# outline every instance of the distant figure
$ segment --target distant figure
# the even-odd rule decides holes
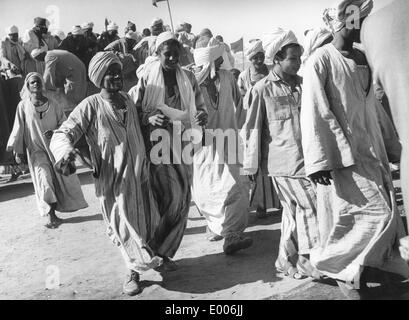
[[[107,26],[107,31],[103,32],[99,38],[98,41],[98,47],[99,51],[103,51],[105,47],[111,43],[112,42],[119,39],[118,32],[119,27],[116,23],[112,22]]]
[[[37,73],[31,73],[27,75],[22,92],[22,100],[18,106],[16,117],[11,135],[8,142],[8,151],[14,151],[17,163],[21,163],[28,162],[29,167],[33,182],[38,208],[41,216],[48,216],[48,221],[45,227],[53,229],[58,227],[63,221],[56,216],[56,211],[65,212],[71,212],[88,207],[82,192],[80,181],[76,175],[66,177],[56,172],[54,168],[55,159],[50,150],[50,142],[53,135],[53,131],[59,128],[62,123],[66,119],[62,109],[54,102],[45,97],[42,76]]]

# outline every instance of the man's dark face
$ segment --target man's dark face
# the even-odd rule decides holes
[[[219,71],[222,64],[223,64],[224,60],[222,56],[221,56],[214,61],[216,71]]]
[[[264,63],[265,59],[265,54],[263,52],[259,52],[253,56],[250,60],[253,65],[257,68],[257,67],[261,67]]]
[[[17,42],[18,40],[18,35],[19,37],[18,33],[13,33],[8,35],[11,41],[12,40],[13,42]]]
[[[165,44],[162,49],[160,53],[160,59],[162,67],[164,70],[169,71],[176,70],[177,67],[179,62],[180,50],[178,46],[174,43],[169,43],[171,44]]]
[[[120,65],[115,63],[115,64],[110,65],[104,76],[104,77],[102,81],[102,87],[110,92],[116,92],[122,90],[123,86],[123,82],[122,69]]]
[[[109,36],[112,37],[116,37],[118,35],[118,31],[116,30],[109,30],[108,33]]]

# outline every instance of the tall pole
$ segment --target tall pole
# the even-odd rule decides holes
[[[243,44],[242,49],[242,61],[243,61],[242,63],[242,67],[244,71],[245,69],[245,64],[244,49],[244,36],[242,39]]]
[[[166,0],[167,2],[168,9],[171,23],[172,31],[173,35],[174,33],[174,29],[172,16],[170,7],[169,0]]]

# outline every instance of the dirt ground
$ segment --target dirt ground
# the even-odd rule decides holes
[[[233,300],[279,300],[283,299],[310,300],[343,300],[344,297],[335,285],[315,282],[310,279],[293,280],[276,273],[274,263],[277,253],[280,234],[280,213],[271,213],[267,219],[258,220],[252,212],[250,216],[250,225],[246,231],[254,240],[254,246],[233,256],[225,256],[222,249],[223,241],[214,243],[208,242],[205,237],[206,223],[193,205],[190,210],[188,224],[180,249],[174,259],[180,267],[177,271],[161,274],[152,270],[141,276],[143,292],[134,298],[122,294],[122,284],[126,270],[119,251],[110,241],[105,232],[105,226],[95,194],[91,174],[85,170],[79,175],[89,207],[72,214],[59,214],[65,221],[57,230],[50,230],[43,227],[44,219],[40,217],[37,211],[33,188],[30,178],[26,176],[11,184],[5,184],[6,177],[0,179],[0,260],[0,299],[133,299],[174,300],[178,299]],[[405,281],[399,291],[386,293],[382,288],[378,287],[374,299],[408,299],[409,286]],[[49,288],[50,270],[58,270],[60,283],[58,287]]]

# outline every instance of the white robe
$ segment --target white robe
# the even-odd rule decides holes
[[[331,186],[317,185],[317,210],[320,234],[320,246],[311,251],[311,261],[318,270],[329,277],[345,281],[359,288],[359,278],[364,266],[372,267],[409,276],[409,268],[400,257],[397,248],[397,240],[404,235],[403,225],[397,210],[393,186],[385,150],[375,108],[375,99],[368,67],[359,66],[353,61],[344,57],[331,43],[316,51],[307,62],[304,77],[304,89],[301,112],[302,145],[304,150],[305,166],[307,175],[323,170],[331,170],[333,179]]]

